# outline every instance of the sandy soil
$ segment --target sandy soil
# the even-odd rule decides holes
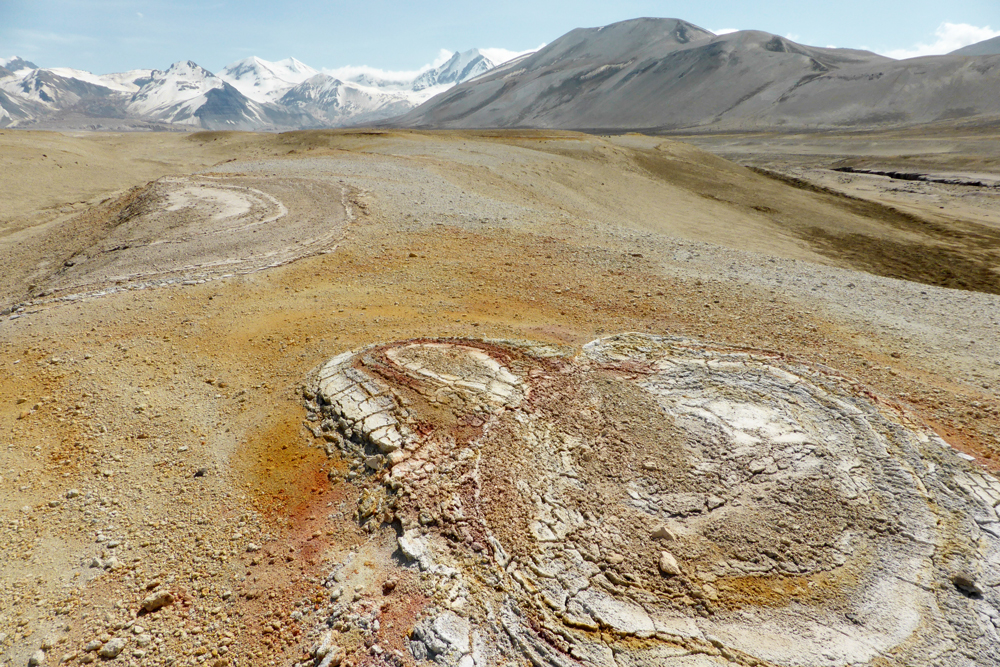
[[[356,521],[367,487],[349,478],[349,458],[327,453],[308,419],[302,389],[332,356],[378,342],[446,338],[530,340],[572,350],[600,336],[627,331],[684,336],[835,369],[877,403],[894,406],[991,471],[1000,455],[1000,350],[996,228],[988,207],[954,195],[932,216],[926,192],[861,191],[865,177],[813,176],[848,156],[891,167],[885,155],[843,150],[852,137],[794,153],[795,141],[749,143],[726,154],[776,173],[763,174],[669,139],[632,136],[604,138],[562,133],[303,132],[284,135],[227,134],[71,136],[0,132],[2,206],[0,320],[0,535],[8,565],[0,569],[0,654],[8,664],[22,665],[41,648],[49,664],[88,662],[115,637],[126,641],[120,664],[289,664],[310,659],[320,615],[336,593],[362,607],[342,623],[337,642],[351,664],[413,664],[406,637],[437,599],[418,569],[398,567],[395,528]],[[968,148],[988,142],[968,140],[921,152],[921,159],[955,172],[955,161],[976,160],[975,173],[998,174],[995,163]],[[150,241],[171,238],[190,244],[183,252],[150,255]],[[241,200],[190,194],[208,183],[218,191],[261,193]],[[175,601],[149,614],[140,610],[144,598],[168,591]],[[249,226],[268,219],[265,238],[255,240]],[[275,218],[273,199],[288,212]]]

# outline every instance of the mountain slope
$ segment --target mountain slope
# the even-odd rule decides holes
[[[992,38],[953,51],[950,55],[973,56],[1000,55],[1000,36]]]
[[[765,32],[743,31],[720,36],[676,19],[635,19],[600,28],[574,30],[538,52],[452,89],[393,122],[400,126],[473,128],[510,127],[628,130],[820,128],[927,122],[948,118],[1000,114],[1000,99],[990,93],[1000,81],[1000,58],[972,63],[966,58],[947,56],[898,61],[864,51],[807,47]]]
[[[10,95],[0,87],[0,127],[7,127],[28,121],[38,116],[43,114],[47,111],[41,104],[33,103],[20,97]]]

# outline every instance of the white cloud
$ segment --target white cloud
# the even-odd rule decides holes
[[[724,28],[722,29],[710,31],[719,36],[724,35],[740,31],[734,28]]]
[[[388,70],[362,65],[358,66],[350,65],[337,68],[320,68],[323,73],[343,81],[352,81],[362,77],[380,80],[384,82],[405,85],[412,83],[414,79],[422,73],[433,68],[439,67],[448,61],[453,56],[454,52],[441,48],[437,57],[431,62],[415,70]]]
[[[546,46],[544,43],[533,49],[522,51],[513,51],[502,48],[485,48],[479,49],[482,54],[497,66],[521,56],[538,51]]]
[[[417,76],[431,67],[431,65],[427,65],[418,70],[386,70],[363,65],[359,66],[350,65],[337,68],[321,68],[321,72],[343,81],[349,81],[354,80],[358,77],[365,77],[402,84],[412,82]]]
[[[1000,35],[1000,31],[994,31],[989,26],[979,27],[967,24],[946,23],[940,25],[935,32],[935,41],[930,44],[919,43],[911,48],[878,51],[883,55],[896,59],[904,59],[924,56],[945,54],[966,46],[995,37]]]
[[[455,53],[446,49],[440,49],[437,57],[431,64],[423,66],[420,71],[424,71],[430,69],[440,67],[450,60]]]

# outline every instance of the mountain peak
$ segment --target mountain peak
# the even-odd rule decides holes
[[[13,56],[9,59],[0,58],[0,67],[2,67],[13,73],[16,73],[22,70],[29,69],[38,69],[37,65],[18,56]]]
[[[248,97],[258,102],[266,102],[275,101],[295,86],[316,75],[318,71],[291,57],[274,63],[255,56],[252,56],[226,66],[218,76]]]
[[[487,58],[480,50],[475,48],[462,52],[455,52],[447,62],[440,66],[429,70],[417,77],[412,86],[412,90],[419,91],[438,86],[462,83],[488,71],[495,67],[494,63]]]

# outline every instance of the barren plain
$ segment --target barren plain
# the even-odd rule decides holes
[[[929,132],[662,137],[541,132],[315,131],[276,135],[228,133],[101,135],[0,132],[0,539],[0,665],[165,665],[693,665],[1000,665],[1000,486],[995,477],[1000,455],[1000,143],[995,129],[952,125]]]

